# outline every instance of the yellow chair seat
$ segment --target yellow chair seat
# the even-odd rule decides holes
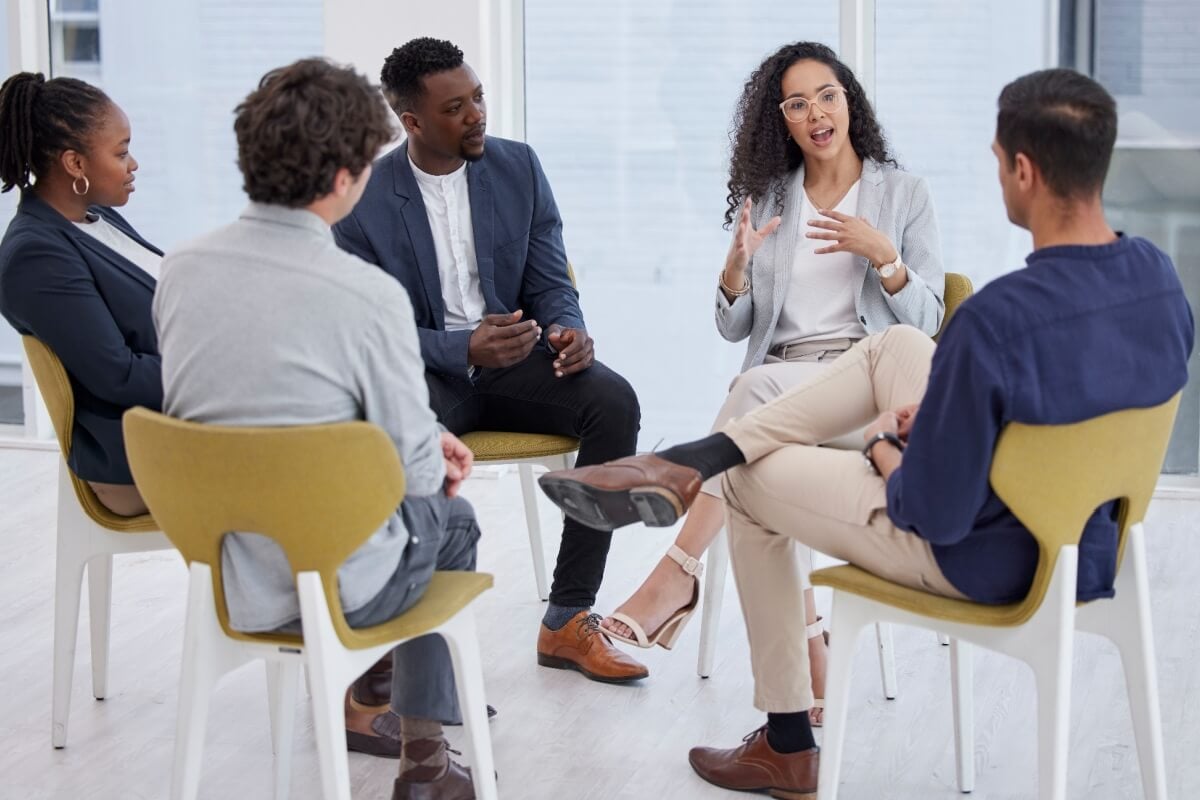
[[[490,431],[476,431],[462,435],[462,441],[474,452],[476,462],[494,462],[499,461],[510,462],[523,459],[540,458],[572,453],[579,449],[579,440],[573,437],[559,435]]]
[[[943,597],[896,584],[852,565],[844,565],[818,570],[811,574],[811,584],[829,587],[927,617],[959,623],[993,627],[1009,627],[1021,624],[1028,616],[1025,604],[989,605]]]

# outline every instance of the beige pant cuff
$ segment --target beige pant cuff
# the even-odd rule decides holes
[[[810,687],[808,690],[790,695],[776,695],[770,696],[756,689],[754,697],[754,704],[755,708],[766,713],[795,713],[811,709],[815,703],[815,698]]]

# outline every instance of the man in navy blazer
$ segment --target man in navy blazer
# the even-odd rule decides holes
[[[384,94],[407,133],[407,142],[377,161],[362,198],[352,213],[334,228],[340,246],[386,270],[405,286],[414,309],[432,408],[451,433],[491,430],[569,435],[581,439],[578,465],[595,464],[634,453],[641,412],[634,391],[622,377],[595,360],[565,255],[561,220],[550,186],[531,147],[523,143],[485,136],[486,109],[479,80],[452,43],[420,37],[394,50],[381,72]],[[647,668],[612,646],[591,611],[603,574],[612,534],[566,521],[548,607],[537,637],[538,663],[544,666],[576,670],[595,680],[620,684],[647,676]]]

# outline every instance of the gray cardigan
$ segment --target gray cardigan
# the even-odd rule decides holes
[[[412,308],[404,288],[383,271],[338,248],[325,221],[306,210],[252,203],[237,221],[166,254],[153,305],[161,352],[165,413],[181,419],[225,425],[291,426],[362,419],[380,426],[392,437],[404,467],[408,496],[431,495],[441,491],[444,475],[439,426],[430,408]],[[232,627],[244,631],[271,631],[299,617],[300,610],[293,577],[284,553],[273,540],[251,533],[231,533],[223,542],[224,587]],[[396,570],[411,540],[399,511],[341,565],[338,572],[343,611],[357,610],[378,594]]]
[[[936,333],[944,314],[944,278],[937,224],[929,191],[924,179],[867,159],[863,165],[856,213],[895,243],[908,270],[908,283],[893,296],[883,289],[879,275],[866,258],[856,259],[864,277],[855,302],[856,313],[868,334],[877,333],[896,323],[913,325],[931,336]],[[802,164],[792,176],[780,226],[752,257],[747,274],[751,292],[730,303],[718,286],[716,294],[716,325],[721,336],[732,343],[750,337],[742,371],[764,362],[787,294],[796,246],[808,227],[801,215],[804,169]],[[775,202],[773,196],[755,204],[752,222],[757,229],[774,216]]]

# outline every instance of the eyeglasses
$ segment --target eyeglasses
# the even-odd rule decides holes
[[[779,107],[787,120],[798,123],[804,121],[809,117],[812,104],[828,115],[838,112],[845,106],[846,98],[846,90],[842,87],[828,87],[822,89],[813,102],[801,97],[791,97],[780,103]]]

